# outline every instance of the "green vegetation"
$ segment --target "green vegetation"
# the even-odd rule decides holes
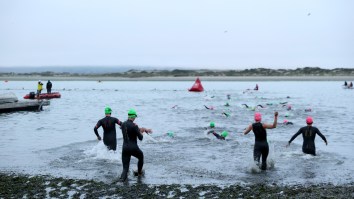
[[[262,76],[328,76],[354,76],[354,68],[344,68],[326,69],[322,69],[318,67],[303,67],[305,68],[289,69],[275,69],[259,68],[240,70],[210,70],[206,69],[190,70],[185,69],[163,70],[130,70],[125,72],[109,73],[71,73],[65,72],[57,73],[49,71],[44,72],[22,73],[0,73],[0,76],[9,76],[7,77],[16,76],[22,76],[26,77],[31,76],[56,77],[54,76],[65,77],[121,77],[128,78],[151,77],[193,77],[197,76],[202,77],[239,77]]]

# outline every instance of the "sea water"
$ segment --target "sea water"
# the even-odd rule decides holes
[[[139,126],[153,129],[153,134],[144,136],[143,141],[138,143],[145,156],[144,163],[145,175],[142,182],[152,184],[213,184],[226,185],[234,183],[246,184],[251,183],[308,184],[328,183],[339,184],[353,182],[354,164],[353,146],[354,142],[353,123],[354,89],[341,89],[342,82],[334,81],[267,81],[263,82],[211,81],[202,82],[206,92],[196,93],[186,91],[194,82],[184,81],[105,81],[101,82],[91,81],[53,81],[53,92],[58,91],[63,95],[60,99],[50,99],[50,106],[45,106],[42,112],[19,112],[0,114],[0,171],[22,173],[32,175],[48,175],[67,178],[90,179],[113,182],[118,179],[122,170],[121,155],[122,135],[117,125],[117,151],[108,151],[102,142],[98,141],[94,133],[93,129],[98,120],[104,117],[104,106],[110,106],[113,110],[112,115],[123,121],[127,119],[127,112],[131,107],[137,111],[138,117],[135,121]],[[247,136],[241,133],[252,122],[255,111],[262,113],[262,122],[273,124],[274,111],[279,111],[278,128],[267,130],[270,151],[268,159],[269,171],[260,171],[253,161],[254,134],[250,132]],[[320,137],[316,135],[317,156],[302,154],[302,135],[298,136],[288,148],[286,143],[300,128],[306,125],[305,120],[308,115],[314,117],[314,124],[328,139],[328,147]],[[36,81],[11,81],[1,82],[0,93],[13,92],[21,99],[24,95],[36,90]],[[215,122],[218,134],[225,130],[230,133],[225,141],[216,139],[213,135],[206,133],[206,129],[211,121]],[[136,169],[137,160],[132,157],[130,167],[131,171]],[[282,125],[284,119],[293,123],[293,125]],[[136,178],[130,175],[130,182],[136,182]],[[258,91],[253,90],[256,83],[260,86]],[[260,104],[256,109],[246,108],[244,103],[253,108]],[[167,132],[173,132],[173,137],[168,136]],[[102,127],[98,130],[102,137]],[[207,110],[205,106],[214,108]],[[286,109],[291,104],[291,110]],[[307,113],[305,109],[312,109]]]

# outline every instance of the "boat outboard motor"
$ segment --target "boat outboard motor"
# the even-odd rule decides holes
[[[35,99],[35,92],[30,92],[29,95],[29,99]]]

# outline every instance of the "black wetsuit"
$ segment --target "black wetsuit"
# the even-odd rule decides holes
[[[307,126],[300,128],[298,132],[292,136],[292,137],[289,142],[289,145],[298,135],[302,134],[303,136],[303,142],[302,151],[307,154],[309,154],[316,155],[315,138],[316,134],[317,134],[326,142],[327,142],[325,137],[318,129],[318,128],[310,126]]]
[[[138,158],[138,173],[141,173],[144,161],[144,157],[143,153],[140,149],[137,144],[137,139],[142,140],[143,136],[140,132],[140,130],[138,126],[129,119],[123,123],[121,127],[122,131],[123,139],[122,154],[123,170],[121,176],[121,178],[124,182],[126,179],[129,171],[129,167],[131,156]]]
[[[252,128],[255,136],[254,154],[254,160],[258,162],[259,164],[261,155],[262,157],[262,161],[261,168],[262,170],[266,170],[267,166],[267,162],[266,164],[268,153],[269,155],[269,146],[268,146],[266,130],[260,122],[258,122],[252,124]]]
[[[225,140],[226,139],[222,136],[218,134],[213,130],[212,130],[208,132],[208,134],[212,133],[217,139]]]
[[[117,118],[109,116],[106,116],[106,117],[98,121],[95,127],[94,126],[94,131],[97,137],[99,136],[97,129],[101,126],[103,127],[103,141],[109,150],[116,150],[117,143],[116,136],[116,131],[115,124],[122,125],[122,122],[117,119]]]

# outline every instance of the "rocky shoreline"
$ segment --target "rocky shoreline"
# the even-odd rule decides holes
[[[227,186],[221,186],[209,184],[201,185],[182,185],[178,184],[166,185],[150,185],[137,182],[130,185],[126,183],[116,182],[112,183],[108,183],[90,180],[85,180],[61,178],[57,178],[49,176],[33,176],[11,173],[0,173],[0,198],[97,198],[101,197],[108,198],[116,198],[120,197],[125,198],[337,198],[354,198],[354,183],[342,185],[323,184],[313,185],[291,185],[263,184],[241,185],[236,184]]]

